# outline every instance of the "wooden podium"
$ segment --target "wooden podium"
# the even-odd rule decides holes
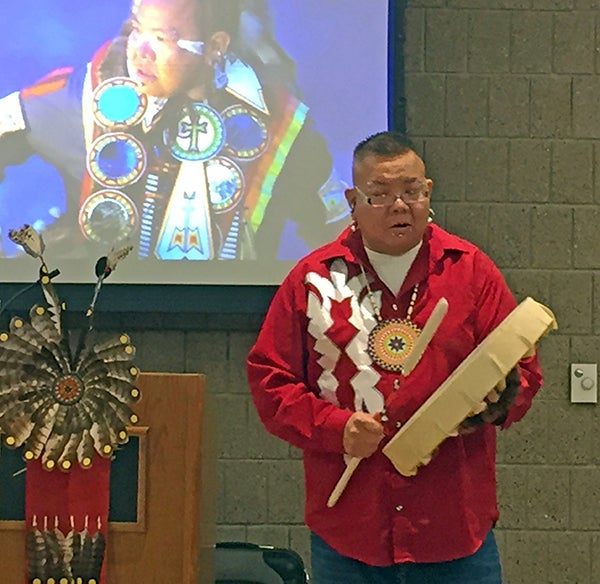
[[[110,520],[105,560],[107,584],[208,584],[213,582],[214,519],[214,496],[215,492],[212,419],[202,374],[141,373],[137,383],[143,398],[133,407],[141,422],[131,432],[137,451],[131,468],[120,474],[138,474],[134,483],[134,508],[126,520]],[[0,581],[4,584],[23,584],[25,580],[25,536],[23,520],[4,520],[0,516]],[[0,501],[2,496],[2,484],[0,484]],[[3,461],[0,453],[0,469]]]

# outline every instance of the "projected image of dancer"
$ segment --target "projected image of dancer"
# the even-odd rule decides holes
[[[291,220],[297,227],[297,237],[310,249],[338,231],[343,195],[330,188],[331,159],[324,140],[312,127],[308,106],[300,100],[294,84],[293,63],[270,34],[265,2],[220,2],[213,0],[133,0],[130,16],[117,36],[100,47],[85,68],[56,69],[34,85],[0,99],[0,172],[36,153],[59,170],[66,191],[66,211],[44,230],[45,240],[62,257],[78,257],[91,247],[130,241],[139,257],[163,260],[266,259],[278,257],[286,240],[284,226]]]

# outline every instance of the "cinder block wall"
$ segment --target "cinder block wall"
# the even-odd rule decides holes
[[[518,298],[529,295],[553,307],[561,330],[543,340],[540,347],[546,382],[527,417],[500,435],[498,476],[501,516],[497,531],[507,581],[511,584],[596,584],[600,582],[600,512],[595,502],[600,494],[599,406],[569,403],[569,362],[598,362],[600,355],[600,315],[596,301],[600,292],[600,237],[598,233],[600,214],[600,75],[599,44],[600,2],[596,0],[409,0],[406,15],[406,87],[408,131],[420,148],[434,182],[434,205],[439,223],[481,245],[499,265]]]
[[[600,462],[598,405],[570,405],[568,385],[569,362],[598,362],[600,354],[600,314],[594,299],[600,297],[600,238],[597,233],[600,216],[600,174],[595,167],[600,158],[600,56],[597,46],[600,0],[409,0],[406,15],[406,82],[408,130],[427,162],[429,174],[435,180],[434,203],[437,222],[481,245],[499,265],[518,298],[530,295],[554,308],[561,328],[540,345],[546,382],[527,418],[500,435],[498,471],[501,517],[497,530],[506,579],[511,584],[599,584],[600,572]],[[202,314],[192,315],[109,315],[103,326],[129,331],[138,349],[137,363],[144,371],[205,372],[218,416],[218,482],[217,537],[293,547],[308,560],[308,534],[302,523],[303,481],[299,452],[263,432],[253,409],[245,382],[244,356],[258,329],[262,315]]]

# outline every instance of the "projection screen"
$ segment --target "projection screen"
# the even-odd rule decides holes
[[[1,3],[0,100],[0,274],[3,282],[30,282],[36,271],[35,261],[9,240],[8,231],[28,223],[42,232],[46,243],[45,260],[50,268],[59,267],[61,283],[90,282],[96,259],[115,247],[132,245],[132,252],[110,281],[117,283],[184,284],[278,284],[295,261],[336,234],[350,221],[343,191],[351,182],[351,153],[358,140],[388,127],[388,1],[384,0],[274,0],[240,2],[242,12],[228,15],[231,41],[215,69],[207,94],[159,96],[145,93],[139,84],[155,73],[129,58],[129,43],[147,44],[152,51],[163,39],[130,16],[131,0],[104,0],[98,4],[67,0],[6,0]],[[179,50],[198,60],[209,44],[205,39],[173,39]],[[226,0],[214,0],[215,4],[227,6]]]

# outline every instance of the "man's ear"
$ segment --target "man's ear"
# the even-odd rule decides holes
[[[433,186],[433,180],[429,178],[426,178],[427,191],[431,197],[431,193]]]
[[[226,52],[229,46],[231,39],[230,35],[224,31],[217,31],[212,35],[208,44],[207,57],[211,65],[212,64],[219,61]]]

